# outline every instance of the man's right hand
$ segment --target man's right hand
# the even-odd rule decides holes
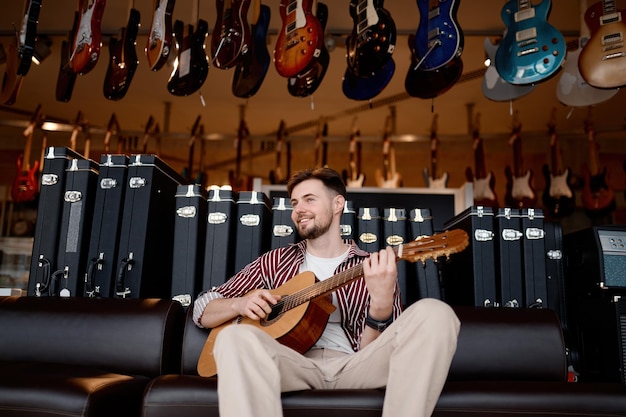
[[[235,310],[239,312],[239,315],[256,320],[260,320],[268,316],[272,310],[272,306],[276,304],[281,299],[281,295],[272,294],[269,290],[261,289],[252,291],[244,296],[235,300]]]

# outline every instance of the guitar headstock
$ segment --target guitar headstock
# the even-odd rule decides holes
[[[442,256],[448,257],[452,254],[462,251],[469,245],[469,238],[467,233],[460,229],[453,229],[442,233],[434,234],[430,236],[423,236],[399,246],[396,251],[398,259],[402,259],[412,262],[423,262],[429,259],[435,260]]]

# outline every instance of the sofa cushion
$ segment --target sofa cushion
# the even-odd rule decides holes
[[[39,363],[33,362],[19,362],[17,363],[0,363],[0,415],[10,417],[40,417],[79,416],[101,417],[120,416],[138,416],[140,411],[142,394],[150,378],[143,376],[130,376],[82,366]]]

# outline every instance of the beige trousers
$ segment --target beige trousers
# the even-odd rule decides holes
[[[446,303],[433,299],[422,299],[412,305],[373,342],[358,352],[350,354],[324,349],[314,349],[302,355],[282,345],[256,327],[243,325],[226,327],[217,338],[214,350],[218,371],[219,412],[221,417],[282,417],[281,392],[310,389],[371,388],[386,387],[382,417],[425,417],[431,415],[444,385],[455,350],[460,324],[452,309]]]

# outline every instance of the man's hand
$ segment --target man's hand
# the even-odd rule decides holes
[[[394,294],[396,286],[397,274],[396,255],[392,248],[388,246],[387,248],[377,253],[372,253],[363,263],[364,278],[370,297],[370,309],[369,313],[371,317],[377,320],[385,320],[389,318],[393,311]]]
[[[247,317],[251,319],[259,320],[268,316],[272,310],[272,306],[282,299],[280,295],[273,294],[268,290],[261,289],[253,291],[240,298],[234,299],[234,309],[238,311],[239,315]]]

